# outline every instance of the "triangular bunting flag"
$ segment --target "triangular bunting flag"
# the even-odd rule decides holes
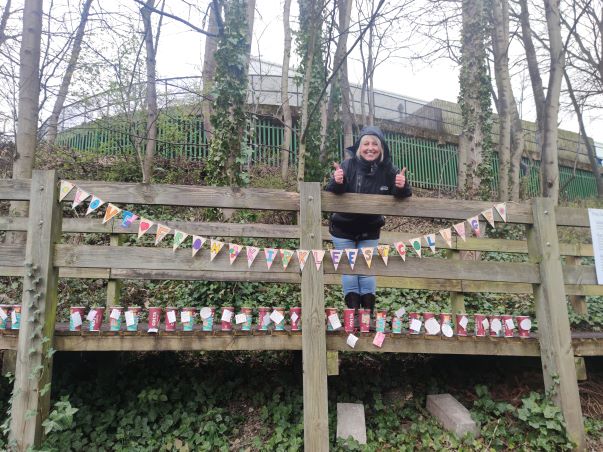
[[[189,235],[189,234],[182,231],[176,230],[174,231],[173,244],[173,251],[177,251],[176,250],[186,239]]]
[[[217,240],[211,239],[210,242],[210,261],[213,261],[216,256],[222,248],[223,247],[225,243]]]
[[[73,183],[66,181],[61,181],[60,185],[59,194],[59,202],[63,200],[71,191],[75,186]]]
[[[475,233],[476,236],[479,237],[481,236],[481,232],[479,222],[479,216],[475,216],[467,219],[467,223],[468,222]]]
[[[237,244],[231,243],[229,243],[229,251],[228,249],[230,264],[232,265],[239,254],[242,248],[242,246]]]
[[[451,228],[447,228],[439,231],[440,234],[445,241],[449,247],[452,247],[452,232]]]
[[[139,224],[138,239],[143,235],[155,224],[153,221],[143,218],[142,217]]]
[[[436,242],[436,238],[435,233],[433,233],[424,236],[425,240],[429,247],[430,247],[431,251],[435,253],[436,245],[435,247]]]
[[[196,235],[193,235],[192,240],[192,256],[194,257],[201,248],[206,241],[207,239],[204,237]]]
[[[260,248],[252,246],[246,246],[246,252],[248,264],[248,268],[250,268],[255,259],[259,253],[260,249]]]
[[[507,222],[507,216],[506,203],[499,203],[494,206],[500,216],[504,222]]]
[[[294,253],[292,250],[286,249],[280,249],[281,261],[282,261],[283,269],[287,270],[286,269]]]
[[[106,208],[104,218],[102,222],[104,224],[106,223],[121,212],[121,209],[110,203],[109,203]]]
[[[125,228],[129,227],[138,217],[138,215],[137,215],[132,212],[124,210],[123,212],[122,210],[122,220],[121,225],[124,229]]]
[[[296,250],[297,255],[300,267],[300,272],[301,270],[302,272],[306,262],[309,255],[309,251],[307,250]]]
[[[157,224],[157,228],[155,241],[155,245],[158,245],[163,239],[171,230],[171,228],[161,224]]]
[[[403,260],[404,262],[406,259],[406,245],[402,242],[396,242],[395,241],[394,246],[399,254]]]
[[[312,250],[312,252],[317,270],[319,270],[323,260],[325,254],[325,250]]]
[[[454,223],[453,227],[457,233],[463,240],[464,241],[466,241],[466,238],[465,223],[463,222],[455,224]]]
[[[91,195],[87,192],[79,188],[77,188],[72,205],[72,209],[74,209],[78,206],[86,199]]]
[[[367,264],[368,269],[369,268],[371,267],[372,259],[374,252],[374,248],[372,247],[363,247],[362,246],[361,251]]]
[[[418,238],[410,239],[409,242],[412,248],[418,256],[419,258],[423,257],[421,255],[421,239],[419,236]]]
[[[270,269],[275,259],[277,254],[277,250],[273,248],[264,248],[265,258],[266,258],[266,262],[268,269]]]
[[[358,253],[358,249],[345,249],[346,254],[351,268],[353,271]]]
[[[491,226],[493,228],[495,228],[494,215],[494,210],[493,208],[489,208],[480,213],[488,222]]]
[[[96,210],[102,205],[104,204],[104,201],[103,201],[99,198],[93,195],[91,200],[88,206],[88,208],[85,215],[87,215]]]
[[[377,247],[378,253],[381,257],[385,265],[387,266],[388,262],[390,247],[389,245],[378,245]]]
[[[342,254],[343,256],[343,251],[339,249],[330,249],[331,260],[332,260],[334,267],[336,271],[341,260]]]

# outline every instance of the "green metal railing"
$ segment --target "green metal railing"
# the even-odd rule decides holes
[[[454,190],[457,185],[457,146],[449,143],[442,144],[434,140],[407,136],[389,131],[386,135],[394,163],[401,168],[406,166],[414,186],[427,189]],[[58,133],[57,145],[84,151],[93,151],[108,155],[119,155],[130,154],[135,151],[133,142],[144,136],[144,130],[139,126],[129,127],[126,122],[118,119],[102,120]],[[161,117],[158,127],[158,141],[157,154],[167,158],[206,159],[208,150],[208,144],[201,117]],[[249,164],[281,166],[281,148],[284,138],[284,127],[266,118],[259,118],[252,123],[249,144],[253,151]],[[560,167],[561,198],[571,200],[597,196],[595,179],[591,171]],[[522,191],[528,197],[536,196],[540,193],[539,162],[522,159]],[[298,147],[297,131],[294,127],[289,159],[290,166],[296,167]],[[494,175],[492,190],[497,191],[498,161],[496,154],[493,159]],[[340,136],[340,147],[343,153],[343,136]]]

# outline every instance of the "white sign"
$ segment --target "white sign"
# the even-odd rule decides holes
[[[506,319],[505,322],[507,328],[510,329],[514,329],[515,327],[514,323],[512,319]]]
[[[406,312],[404,307],[400,307],[395,313],[395,316],[398,318],[402,318],[405,313]]]
[[[410,324],[410,328],[411,330],[416,332],[420,331],[422,324],[422,323],[420,320],[416,319],[412,319]]]
[[[71,319],[73,326],[77,328],[78,326],[82,325],[82,321],[81,316],[79,312],[75,312],[71,314]]]
[[[182,312],[181,310],[181,322],[183,323],[187,323],[191,321],[191,313],[192,312],[183,310]]]
[[[235,315],[235,323],[238,325],[246,322],[247,321],[247,317],[246,314],[242,313]]]
[[[91,322],[94,321],[94,320],[96,316],[96,310],[91,310],[88,314],[86,318],[87,320]]]
[[[212,316],[212,312],[211,308],[207,307],[203,307],[200,311],[200,315],[203,320],[205,320],[211,317]]]
[[[167,319],[169,323],[175,323],[177,319],[175,311],[171,310],[167,312]]]
[[[284,317],[279,311],[275,310],[270,314],[269,318],[276,324],[280,324],[280,323],[284,318]]]
[[[448,324],[444,324],[441,328],[442,332],[445,337],[449,337],[449,338],[453,336],[453,331],[452,327]]]
[[[434,335],[440,332],[440,326],[436,319],[434,318],[429,318],[429,319],[425,321],[425,327],[427,331],[428,334],[433,335]]]
[[[291,319],[292,323],[296,323],[299,317],[297,314],[298,313],[293,312],[291,315]]]
[[[222,314],[221,321],[226,322],[231,322],[232,316],[233,316],[233,312],[229,310],[224,310]]]
[[[502,327],[502,322],[499,320],[501,319],[493,319],[491,323],[491,330],[495,332],[495,333],[499,333],[501,331]]]
[[[335,313],[328,316],[328,320],[334,330],[336,330],[342,326],[339,318],[337,314],[338,313]]]
[[[488,319],[486,318],[485,317],[482,321],[482,325],[484,329],[488,329],[490,325]]]
[[[121,315],[121,311],[117,309],[112,309],[111,313],[110,314],[110,318],[115,319],[113,320],[117,320],[119,319]]]
[[[463,329],[467,329],[466,328],[468,324],[468,318],[466,316],[462,316],[461,321],[460,319],[459,324]]]
[[[597,280],[599,285],[603,285],[603,209],[593,209],[589,208],[588,211],[592,240]]]
[[[125,314],[126,325],[129,326],[131,326],[135,324],[135,320],[134,313],[131,311],[126,311]]]
[[[15,311],[13,311],[15,310],[11,311],[11,321],[13,325],[16,325],[18,321],[17,319],[17,315]]]
[[[359,338],[352,334],[349,334],[349,335],[346,341],[347,345],[348,345],[352,348],[354,348]]]
[[[3,308],[0,307],[0,318],[3,320],[5,320],[8,316],[6,312]]]
[[[532,324],[530,319],[522,319],[520,323],[520,327],[524,330],[529,331],[531,328]]]

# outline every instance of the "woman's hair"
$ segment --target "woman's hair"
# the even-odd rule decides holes
[[[360,157],[360,145],[362,140],[366,137],[371,137],[375,139],[377,141],[380,152],[380,162],[383,162],[384,158],[384,152],[382,143],[380,138],[376,135],[367,134],[360,137],[360,138],[358,142],[358,147],[356,151],[356,155],[359,159]]]

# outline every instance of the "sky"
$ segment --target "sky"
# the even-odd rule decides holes
[[[400,59],[390,59],[377,69],[374,82],[376,90],[385,91],[428,102],[436,98],[453,102],[457,101],[459,89],[458,81],[459,69],[451,60],[441,60],[428,65],[415,64],[414,67]],[[203,37],[196,32],[188,31],[182,25],[166,21],[162,30],[161,41],[158,50],[157,64],[160,77],[192,75],[200,75],[203,50]],[[264,61],[281,65],[283,49],[282,0],[257,0],[254,28],[254,41],[252,47],[252,55],[260,58]],[[588,118],[586,125],[588,134],[598,143],[603,143],[603,115]],[[521,106],[521,114],[525,120],[533,121],[534,117],[529,84],[526,73],[524,94],[525,100]],[[560,112],[560,128],[578,132],[578,124],[572,114]],[[361,79],[361,66],[359,62],[352,59],[349,64],[350,83],[358,83]],[[297,15],[295,8],[297,2],[292,1],[292,18]],[[296,64],[296,57],[292,51],[291,64]],[[520,83],[516,77],[514,81],[516,85]],[[516,98],[521,96],[516,92]]]

